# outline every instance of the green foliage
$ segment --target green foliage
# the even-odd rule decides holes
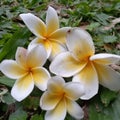
[[[97,120],[119,120],[120,118],[120,103],[119,105],[120,101],[120,94],[116,95],[118,96],[116,97],[115,93],[110,94],[109,90],[108,93],[107,91],[104,95],[100,96],[102,97],[102,103],[99,96],[97,96],[92,100],[91,101],[89,104],[89,120],[96,120],[97,117]],[[109,101],[112,101],[110,105],[109,102]],[[105,98],[103,98],[105,94],[106,94]]]
[[[4,103],[8,104],[9,105],[13,103],[15,103],[16,99],[15,101],[14,99],[9,92],[7,93],[3,96],[3,99]]]
[[[60,20],[60,25],[61,27],[65,26],[80,27],[89,31],[93,38],[95,45],[96,49],[96,53],[105,52],[114,53],[120,55],[120,24],[118,23],[111,27],[112,21],[115,19],[120,17],[120,0],[62,0],[53,0],[55,1],[47,0],[1,0],[0,3],[0,62],[4,59],[14,59],[16,50],[18,46],[22,46],[27,47],[30,37],[33,38],[33,36],[30,31],[26,28],[22,27],[23,23],[19,17],[19,13],[25,13],[29,12],[33,13],[38,16],[45,21],[45,15],[48,4],[52,6],[58,11]],[[35,120],[44,120],[44,116],[45,112],[41,111],[39,105],[39,101],[41,96],[41,92],[35,88],[33,92],[26,99],[19,103],[14,100],[11,95],[10,91],[15,81],[6,77],[2,75],[0,77],[0,87],[5,87],[8,91],[4,94],[0,96],[0,100],[2,100],[0,103],[0,120],[8,119],[9,120],[28,120],[26,119]],[[90,100],[84,102],[80,105],[84,108],[86,105],[87,111],[85,109],[85,113],[86,117],[82,120],[120,120],[120,94],[101,87],[99,93],[95,97]],[[68,115],[65,120],[76,120]],[[70,79],[72,78],[67,78]]]
[[[109,90],[105,88],[104,88],[100,94],[101,102],[107,107],[110,103],[110,102],[116,98],[117,97],[117,93]]]
[[[13,58],[15,54],[16,50],[18,46],[24,46],[28,40],[30,36],[30,32],[27,30],[29,29],[23,28],[19,30],[13,34],[12,38],[7,41],[4,45],[0,53],[0,61],[4,59],[5,58]],[[12,48],[11,46],[12,44]]]
[[[13,113],[10,115],[9,120],[26,120],[27,118],[27,113],[22,109],[20,108],[18,109]]]
[[[13,80],[4,76],[3,76],[1,77],[0,78],[0,83],[10,87],[12,87],[15,81],[16,80]]]
[[[44,120],[44,117],[45,116],[36,114],[32,116],[31,119],[32,120]]]
[[[40,97],[36,96],[31,96],[27,98],[26,97],[26,101],[25,99],[22,103],[24,107],[24,108],[28,109],[32,109],[36,110],[38,107],[40,99]]]

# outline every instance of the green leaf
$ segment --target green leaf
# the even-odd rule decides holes
[[[5,43],[3,48],[0,52],[0,61],[1,61],[6,58],[13,58],[15,55],[16,50],[18,46],[24,46],[28,40],[31,34],[28,29],[24,28],[21,28],[20,30],[14,33],[13,37],[9,40],[8,40],[6,44]]]
[[[102,93],[101,91],[100,96],[102,103],[106,106],[108,106],[112,100],[113,101],[117,96],[117,92],[115,92],[111,91],[106,88],[103,88]]]
[[[119,94],[116,99],[116,100],[110,102],[112,103],[107,106],[104,105],[101,101],[99,96],[98,95],[96,96],[90,101],[89,106],[89,120],[96,120],[97,117],[97,120],[120,120],[120,94]]]
[[[0,83],[6,85],[10,87],[12,87],[15,81],[15,80],[8,78],[5,76],[1,77],[0,78]]]
[[[88,112],[89,116],[89,120],[96,120],[97,117],[97,120],[112,120],[109,114],[110,113],[105,113],[104,110],[105,109],[103,104],[101,102],[99,96],[95,96],[91,101],[89,104],[89,114]]]
[[[43,114],[37,115],[39,114],[36,114],[32,116],[30,120],[44,120],[44,115]]]
[[[24,108],[28,109],[32,109],[36,110],[39,106],[40,96],[36,97],[38,96],[28,96],[22,103],[22,104],[24,107]]]
[[[105,36],[103,37],[103,41],[106,43],[113,43],[117,41],[117,37],[116,36],[108,35],[110,36]]]
[[[8,120],[26,120],[27,118],[27,113],[23,110],[21,108],[17,109],[14,113],[11,114]]]
[[[98,21],[100,23],[104,25],[107,25],[108,23],[108,19],[109,21],[110,16],[104,13],[99,13],[101,14],[96,14],[96,17],[94,19]]]
[[[111,118],[112,116],[112,120],[120,120],[120,93],[116,100],[111,106],[112,111]]]
[[[96,107],[94,104],[94,106],[90,106],[89,118],[91,118],[88,120],[97,120],[95,119],[100,120],[112,120],[112,118],[108,115],[103,112],[99,111],[101,112],[99,112],[96,110],[100,108],[96,108],[98,107],[96,103]]]
[[[87,27],[88,30],[91,31],[96,28],[100,26],[100,24],[98,22],[94,22],[89,25]]]
[[[16,100],[12,97],[10,93],[8,93],[10,92],[6,93],[3,97],[4,102],[9,105],[13,103],[15,103]]]

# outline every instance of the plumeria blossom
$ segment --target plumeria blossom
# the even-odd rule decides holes
[[[54,59],[52,58],[57,55],[59,53],[63,51],[66,51],[65,43],[66,41],[66,31],[70,28],[68,27],[59,28],[59,20],[57,14],[57,13],[53,8],[49,6],[47,11],[46,20],[46,24],[40,19],[32,14],[30,13],[20,14],[20,16],[26,25],[30,30],[33,34],[37,36],[30,44],[28,48],[29,49],[33,48],[36,44],[42,44],[46,49],[47,53],[47,57],[50,57],[50,59]]]
[[[91,36],[85,31],[81,29],[73,28],[68,31],[67,39],[67,43],[66,43],[69,50],[68,52],[64,52],[58,55],[53,61],[50,66],[50,70],[54,73],[61,76],[65,77],[69,77],[73,76],[73,77],[72,81],[76,82],[80,82],[81,84],[85,86],[86,91],[84,96],[81,97],[81,99],[89,99],[95,95],[98,91],[98,83],[110,89],[111,90],[119,90],[120,88],[120,74],[113,70],[109,65],[113,64],[119,61],[120,60],[120,56],[112,54],[105,53],[95,54],[95,49]]]
[[[34,87],[34,83],[40,90],[45,91],[47,87],[47,84],[49,77],[50,79],[50,75],[49,73],[46,69],[42,67],[46,61],[47,59],[47,53],[44,47],[39,45],[29,51],[24,48],[20,47],[18,47],[17,51],[15,56],[16,60],[4,60],[0,65],[0,70],[8,77],[12,79],[17,79],[11,91],[12,96],[18,101],[20,101],[27,97],[32,91]]]
[[[64,79],[63,78],[59,76],[54,76],[56,77],[52,77],[48,82],[48,86],[47,91],[44,92],[40,100],[40,105],[43,110],[47,110],[45,117],[45,120],[64,120],[65,117],[67,112],[72,116],[80,120],[84,115],[82,108],[75,102],[81,96],[84,94],[84,89],[82,85],[76,82],[71,82],[65,83]]]

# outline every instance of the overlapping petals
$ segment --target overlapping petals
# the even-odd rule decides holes
[[[75,102],[68,99],[67,100],[66,104],[67,102],[66,106],[68,113],[75,118],[78,119],[78,120],[83,118],[84,116],[83,110],[82,110],[80,106],[79,108],[79,105]]]
[[[65,83],[64,79],[58,76],[56,76],[52,78],[48,81],[48,88],[46,92],[44,92],[40,100],[40,105],[43,110],[47,110],[45,117],[45,120],[63,120],[65,118],[67,110],[69,114],[78,119],[79,119],[83,118],[84,114],[82,108],[74,101],[80,98],[79,97],[83,95],[84,93],[84,89],[82,85],[76,82],[77,83],[73,82]]]
[[[46,120],[64,120],[64,119],[66,115],[66,108],[65,99],[63,99],[56,105],[55,109],[50,110],[46,112],[45,119]]]
[[[80,98],[83,99],[89,99],[98,93],[98,84],[99,83],[108,88],[112,90],[119,90],[120,88],[120,74],[111,69],[108,65],[110,65],[119,61],[120,61],[120,56],[106,53],[102,53],[94,55],[95,51],[95,49],[91,36],[85,31],[79,28],[73,28],[68,31],[67,38],[67,46],[69,51],[68,52],[64,52],[58,55],[52,62],[50,66],[50,70],[55,74],[60,75],[64,77],[69,77],[74,76],[72,81],[75,82],[80,82],[85,88],[85,94]]]
[[[17,80],[14,85],[11,92],[12,96],[17,100],[20,101],[27,97],[30,94],[34,87],[34,83],[40,90],[46,90],[47,86],[48,79],[50,78],[50,74],[49,73],[46,69],[41,66],[43,66],[47,59],[47,54],[43,46],[37,46],[35,47],[29,51],[23,48],[19,47],[17,50],[15,57],[16,57],[16,61],[12,60],[4,60],[0,65],[0,70],[8,77],[13,79],[17,79]]]
[[[75,56],[75,59],[82,60],[82,61],[88,59],[88,57],[94,54],[95,50],[93,42],[91,36],[85,31],[79,28],[72,28],[74,29],[70,29],[68,32],[67,37],[67,46],[70,52],[74,54],[72,55]]]
[[[80,82],[85,88],[85,95],[80,98],[83,99],[89,99],[96,94],[97,94],[98,90],[98,78],[97,73],[92,63],[89,62],[84,68],[85,69],[83,69],[77,74],[73,77],[73,82]]]
[[[100,64],[94,64],[95,67],[97,71],[100,83],[102,85],[105,87],[110,88],[108,89],[116,91],[120,90],[120,73],[117,72],[108,66],[107,66]]]
[[[87,63],[88,62],[84,61],[79,62],[78,60],[74,59],[75,58],[71,55],[72,54],[68,52],[64,52],[62,53],[57,56],[56,57],[52,62],[50,66],[50,70],[54,73],[61,76],[65,77],[69,77],[77,73],[84,68],[84,65],[85,67]]]
[[[106,65],[114,64],[120,61],[120,56],[112,54],[104,53],[99,53],[101,54],[97,54],[90,57],[90,60],[94,62],[95,63]]]
[[[32,70],[32,74],[34,82],[34,83],[40,90],[45,91],[47,87],[47,83],[49,78],[50,78],[50,74],[49,73],[45,68],[41,67],[36,67],[38,68],[33,68]]]
[[[59,22],[58,18],[57,13],[53,8],[49,6],[47,11],[46,18],[46,24],[40,19],[32,14],[30,13],[24,14],[20,14],[20,16],[26,25],[31,31],[31,32],[37,36],[37,38],[33,40],[29,47],[27,48],[29,49],[33,48],[37,44],[42,44],[45,48],[47,52],[47,57],[51,59],[52,59],[58,54],[61,52],[65,51],[66,49],[65,45],[66,39],[66,33],[70,27],[67,27],[59,28]],[[55,50],[56,48],[56,52]]]
[[[120,56],[112,54],[104,53],[95,54],[95,47],[91,37],[89,33],[84,30],[77,28],[66,27],[60,28],[59,21],[57,13],[53,8],[49,6],[46,15],[46,19],[45,23],[38,17],[30,13],[20,14],[21,18],[30,31],[37,37],[29,43],[28,50],[22,47],[18,47],[17,52],[16,50],[15,60],[3,60],[0,65],[0,69],[3,74],[8,77],[12,79],[16,79],[15,83],[12,88],[11,94],[17,101],[21,101],[27,97],[31,93],[34,88],[34,85],[40,89],[40,90],[45,91],[41,97],[40,102],[40,108],[47,111],[45,115],[45,120],[64,120],[67,114],[67,112],[73,117],[80,120],[84,117],[84,113],[82,109],[76,101],[80,98],[84,100],[88,100],[98,93],[99,83],[105,87],[111,90],[116,91],[120,90],[120,73],[117,72],[110,67],[111,64],[115,64],[120,61]],[[50,71],[54,74],[59,75],[51,78],[49,72],[43,66],[46,62],[47,58],[52,61],[49,67]],[[73,77],[71,82],[66,83],[62,77]]]

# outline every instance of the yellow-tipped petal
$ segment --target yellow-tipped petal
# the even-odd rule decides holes
[[[38,42],[40,43],[38,44],[42,44],[46,50],[47,52],[47,58],[49,58],[52,50],[52,46],[50,41],[48,40],[43,40]]]
[[[90,57],[90,60],[96,63],[103,64],[104,65],[108,65],[116,63],[119,61],[120,61],[120,56],[118,55],[111,54],[103,53],[99,53],[101,54],[97,54]]]
[[[53,32],[57,30],[59,27],[59,20],[57,14],[57,13],[53,8],[49,6],[47,11],[46,20],[47,34],[48,35],[49,35]]]
[[[32,40],[28,46],[28,51],[32,50],[32,49],[38,45],[42,45],[40,43],[40,41],[43,41],[43,38],[36,37],[36,38]]]
[[[64,52],[56,56],[54,60],[52,62],[50,66],[50,68],[51,72],[52,72],[58,75],[65,77],[69,77],[76,74],[77,73],[84,68],[87,63],[86,61],[81,61],[81,62],[74,59],[70,53],[68,52]]]
[[[83,71],[81,71],[76,75],[73,77],[73,82],[80,82],[80,84],[82,84],[85,88],[85,94],[79,98],[84,99],[89,99],[93,97],[93,96],[97,94],[98,90],[98,86],[99,82],[98,84],[98,78],[97,73],[92,63],[89,62],[85,67],[85,68],[81,70]]]
[[[17,49],[15,59],[16,57],[16,61],[20,66],[25,68],[26,67],[26,63],[27,51],[26,49],[22,47],[18,47]]]
[[[34,87],[34,84],[32,76],[29,74],[27,74],[27,75],[23,77],[16,81],[12,89],[11,94],[17,101],[21,101],[27,97],[32,91]]]
[[[47,57],[48,59],[51,53],[52,47],[52,46],[50,41],[46,39],[40,38],[35,38],[30,44],[29,43],[28,50],[30,50],[36,46],[36,45],[40,45],[44,46],[45,49],[47,53]]]
[[[63,78],[59,76],[54,76],[56,77],[52,77],[48,82],[48,86],[47,90],[50,92],[56,94],[57,96],[59,92],[60,94],[63,90],[65,83],[65,82]]]
[[[0,68],[1,72],[7,76],[8,77],[13,79],[17,79],[21,77],[26,74],[26,73],[25,69],[24,69],[17,64],[14,60],[6,60],[2,61],[2,63],[0,64]]]
[[[40,68],[36,68],[32,69],[32,73],[34,82],[37,87],[41,90],[43,91],[47,89],[47,84],[48,80],[50,77],[50,75],[48,71],[42,67]]]
[[[66,99],[66,104],[68,113],[75,118],[80,120],[81,119],[84,117],[84,113],[81,107],[75,102],[68,99]]]
[[[100,83],[101,84],[105,87],[110,88],[108,89],[116,91],[120,90],[120,73],[118,73],[112,69],[108,66],[107,66],[100,64],[94,64],[97,71]]]
[[[70,99],[72,100],[76,100],[80,98],[84,93],[84,87],[78,82],[74,83],[76,82],[70,82],[66,83],[65,87],[64,85],[65,96]]]
[[[61,98],[60,96],[56,95],[53,93],[53,94],[48,91],[46,92],[42,95],[42,96],[40,100],[40,107],[44,110],[50,110],[54,109],[59,102]]]
[[[76,59],[80,60],[84,60],[88,59],[88,57],[94,54],[95,50],[93,42],[91,36],[85,31],[81,29],[77,28],[72,28],[74,29],[70,29],[68,32],[67,37],[67,44],[69,51],[71,51]]]
[[[35,47],[38,45],[40,45],[39,42],[39,41],[43,40],[43,38],[39,38],[37,37],[29,43],[28,47],[28,51],[30,51]]]
[[[62,52],[68,51],[67,50],[67,48],[61,44],[57,42],[53,41],[51,41],[52,50],[49,58],[51,61],[59,54]]]
[[[65,44],[66,42],[67,31],[71,28],[69,27],[64,27],[62,28],[61,28],[57,30],[53,33],[51,34],[50,38],[53,39],[53,40],[58,42],[62,44]]]
[[[37,36],[37,37],[41,37],[46,35],[46,27],[43,21],[34,15],[30,13],[26,13],[24,14],[20,14],[20,16],[26,25],[31,31],[31,32]]]
[[[66,100],[62,99],[53,110],[47,111],[46,115],[45,116],[45,120],[64,120],[64,119],[66,115],[66,106],[65,101]]]
[[[45,48],[42,46],[38,45],[32,49],[28,52],[27,59],[27,61],[26,61],[29,68],[40,67],[38,66],[43,66],[47,59],[47,54]]]

